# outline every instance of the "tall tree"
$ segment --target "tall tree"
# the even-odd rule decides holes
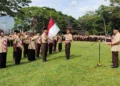
[[[63,13],[55,10],[55,9],[47,7],[25,7],[27,8],[22,8],[21,11],[25,13],[23,14],[19,12],[17,14],[15,21],[15,28],[19,27],[18,26],[18,25],[22,25],[26,28],[23,28],[28,30],[32,28],[32,29],[37,31],[37,32],[41,30],[42,28],[47,27],[48,23],[50,17],[54,17],[53,18],[56,22],[62,31],[63,30],[66,28],[67,24],[66,18],[69,17],[71,23],[74,28],[76,28],[79,24],[77,20],[71,16],[69,16],[62,14]],[[29,24],[31,23],[31,28]],[[24,24],[25,23],[27,24]],[[30,27],[27,27],[28,26]]]
[[[7,13],[6,14],[11,16],[15,16],[16,12],[20,11],[21,8],[24,7],[28,6],[29,3],[31,3],[31,0],[0,0],[0,16],[4,15],[3,14],[3,13]]]
[[[112,6],[116,6],[120,5],[120,0],[110,0]]]

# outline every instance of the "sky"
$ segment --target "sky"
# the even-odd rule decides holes
[[[70,15],[77,19],[82,16],[88,11],[93,11],[97,10],[100,6],[101,5],[107,5],[107,7],[110,3],[109,0],[32,0],[32,4],[31,2],[30,6],[36,6],[43,7],[44,6],[53,8],[57,10],[58,11],[60,11],[64,14]]]
[[[4,17],[0,17],[0,29],[1,29],[8,33],[8,30],[13,28],[14,26],[14,19],[12,17],[6,16]]]
[[[32,3],[30,3],[30,6],[33,6],[44,7],[44,6],[56,9],[58,11],[60,11],[64,14],[70,15],[77,19],[82,16],[87,12],[89,11],[93,11],[97,10],[100,6],[100,5],[104,5],[108,6],[110,4],[109,0],[32,0]],[[7,31],[9,30],[7,29],[12,29],[14,25],[14,19],[10,17],[6,16],[8,17],[0,17],[0,28],[5,29]]]

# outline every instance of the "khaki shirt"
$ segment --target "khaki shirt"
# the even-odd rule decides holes
[[[119,51],[120,49],[120,37],[120,33],[117,33],[114,37],[112,41],[113,42],[118,42],[119,44],[113,45],[111,47],[111,51]]]
[[[40,37],[36,35],[37,36],[33,36],[31,39],[31,41],[35,41],[33,42],[37,43],[37,39]]]
[[[35,44],[36,44],[34,40],[32,39],[34,38],[30,38],[30,42],[28,46],[28,49],[32,49],[35,50],[36,48]]]
[[[8,50],[4,48],[4,40],[5,38],[0,36],[0,53],[6,53],[7,51]],[[7,42],[7,39],[6,40]],[[7,43],[6,42],[6,44],[7,44]],[[7,49],[7,46],[6,47]]]
[[[14,45],[15,43],[16,47],[20,47],[22,50],[22,40],[18,37],[17,36],[15,40],[14,41]]]
[[[52,38],[57,41],[57,38],[59,37],[55,36]]]
[[[65,42],[72,42],[73,39],[72,34],[66,34],[65,37]]]
[[[13,43],[15,46],[15,40],[17,37],[17,35],[13,35]]]
[[[62,43],[62,37],[60,36],[58,36],[58,43]]]
[[[54,39],[52,38],[48,40],[48,43],[53,43]]]
[[[46,33],[43,33],[41,37],[42,39],[42,43],[48,43],[48,37]]]
[[[40,37],[36,39],[36,43],[41,44],[41,37]]]
[[[23,43],[28,44],[29,44],[29,42],[28,35],[25,35],[22,37]]]
[[[13,36],[9,36],[8,39],[8,40],[13,41],[14,40]]]

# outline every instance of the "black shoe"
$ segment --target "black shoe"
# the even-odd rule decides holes
[[[47,62],[47,60],[43,60],[43,62]]]
[[[109,65],[112,67],[114,65]]]
[[[110,68],[118,68],[118,66],[113,66]]]
[[[66,58],[66,60],[69,60],[69,58]]]

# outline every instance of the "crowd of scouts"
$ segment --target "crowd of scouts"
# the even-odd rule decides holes
[[[96,42],[100,40],[101,42],[104,41],[110,42],[112,38],[110,37],[112,36],[99,35],[73,35],[73,40],[76,41],[85,41],[92,42]]]
[[[38,58],[39,58],[41,54],[42,60],[44,62],[48,61],[47,60],[47,56],[48,54],[52,54],[54,52],[61,52],[62,50],[62,44],[64,39],[65,43],[65,48],[66,60],[69,60],[70,58],[70,51],[71,43],[73,39],[72,40],[71,28],[67,28],[66,30],[66,34],[62,35],[63,34],[58,34],[52,38],[48,38],[48,32],[47,28],[44,28],[44,30],[42,34],[38,33],[35,33],[37,34],[26,32],[28,31],[21,32],[17,30],[14,31],[14,33],[8,35],[4,34],[4,31],[2,30],[0,30],[0,68],[6,68],[7,57],[8,47],[11,46],[13,47],[13,60],[17,66],[18,65],[19,65],[21,61],[22,55],[22,51],[23,53],[24,58],[26,58],[30,61],[35,61],[37,57]],[[57,47],[58,44],[58,49]]]
[[[113,30],[113,33],[114,35],[110,37],[111,36],[103,36],[89,35],[91,36],[73,35],[71,33],[71,28],[67,28],[66,30],[66,34],[63,35],[59,34],[58,34],[52,38],[48,38],[48,32],[47,28],[44,28],[44,30],[42,34],[38,33],[34,34],[35,33],[29,33],[25,31],[21,33],[20,32],[16,30],[13,34],[7,35],[5,35],[3,30],[0,30],[0,68],[6,68],[7,57],[8,47],[9,46],[13,46],[13,60],[17,66],[18,65],[19,65],[21,61],[22,55],[22,51],[25,58],[28,58],[29,61],[35,61],[35,59],[41,57],[39,56],[41,53],[42,61],[45,62],[47,61],[47,57],[48,53],[51,54],[52,54],[54,50],[54,52],[61,52],[62,50],[62,43],[64,40],[65,44],[65,54],[66,60],[69,60],[70,58],[70,53],[71,43],[73,40],[76,41],[96,41],[100,40],[102,41],[106,40],[107,44],[111,46],[112,56],[112,68],[117,68],[119,65],[118,53],[120,50],[120,35],[119,28],[115,27]],[[58,44],[58,48],[57,50],[57,46]]]

